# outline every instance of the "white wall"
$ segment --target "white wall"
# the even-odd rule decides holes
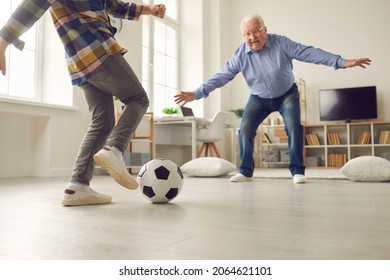
[[[226,24],[230,19],[230,6],[225,3],[230,1],[220,0],[215,0],[211,1],[205,0],[180,0],[181,16],[180,21],[181,32],[180,36],[181,70],[180,82],[182,91],[192,91],[197,87],[205,80],[222,67],[222,66],[231,55],[230,44],[231,39],[230,32],[226,32]],[[211,94],[207,100],[199,100],[190,104],[194,109],[195,115],[208,118],[212,118],[217,111],[230,109],[230,98],[227,98],[230,92],[230,84],[224,87],[216,90]]]
[[[204,78],[204,64],[200,61],[204,56],[204,45],[205,45],[203,36],[204,30],[203,28],[204,24],[203,13],[203,1],[192,1],[180,0],[180,15],[181,27],[179,48],[180,62],[180,81],[183,91],[192,91]],[[203,102],[202,100],[188,105],[189,107],[193,107],[194,114],[197,116],[203,116],[204,113]]]

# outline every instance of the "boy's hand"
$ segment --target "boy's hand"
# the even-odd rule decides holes
[[[152,5],[151,8],[151,13],[152,15],[160,18],[164,18],[166,12],[166,8],[165,5],[161,4],[156,4],[158,5]]]

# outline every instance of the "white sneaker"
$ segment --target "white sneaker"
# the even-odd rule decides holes
[[[96,192],[90,188],[86,191],[84,191],[80,190],[76,191],[69,189],[65,189],[64,199],[62,200],[62,204],[65,206],[74,206],[89,205],[100,204],[111,203],[112,199],[110,196],[100,193]]]
[[[293,183],[298,184],[306,183],[307,181],[306,177],[304,176],[306,175],[299,174],[295,174],[293,177]]]
[[[130,189],[137,189],[138,184],[135,178],[127,171],[122,155],[119,150],[112,147],[108,147],[106,146],[94,155],[94,159],[97,165],[101,167],[118,183],[124,187]]]
[[[240,173],[237,173],[237,174],[231,177],[230,180],[232,182],[239,182],[252,181],[253,179],[253,177],[247,177],[244,175]]]

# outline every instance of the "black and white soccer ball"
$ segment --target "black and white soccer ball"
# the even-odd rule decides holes
[[[138,174],[137,179],[138,184],[141,191],[145,197],[154,203],[167,203],[177,197],[181,190],[183,185],[183,174],[180,168],[173,161],[166,159],[160,158],[162,159],[155,159],[148,162],[142,166]]]

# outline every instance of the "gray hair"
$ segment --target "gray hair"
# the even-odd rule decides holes
[[[256,14],[250,14],[246,16],[245,16],[241,22],[241,32],[243,32],[243,26],[247,23],[253,20],[258,20],[261,26],[265,26],[263,18],[260,15]]]

